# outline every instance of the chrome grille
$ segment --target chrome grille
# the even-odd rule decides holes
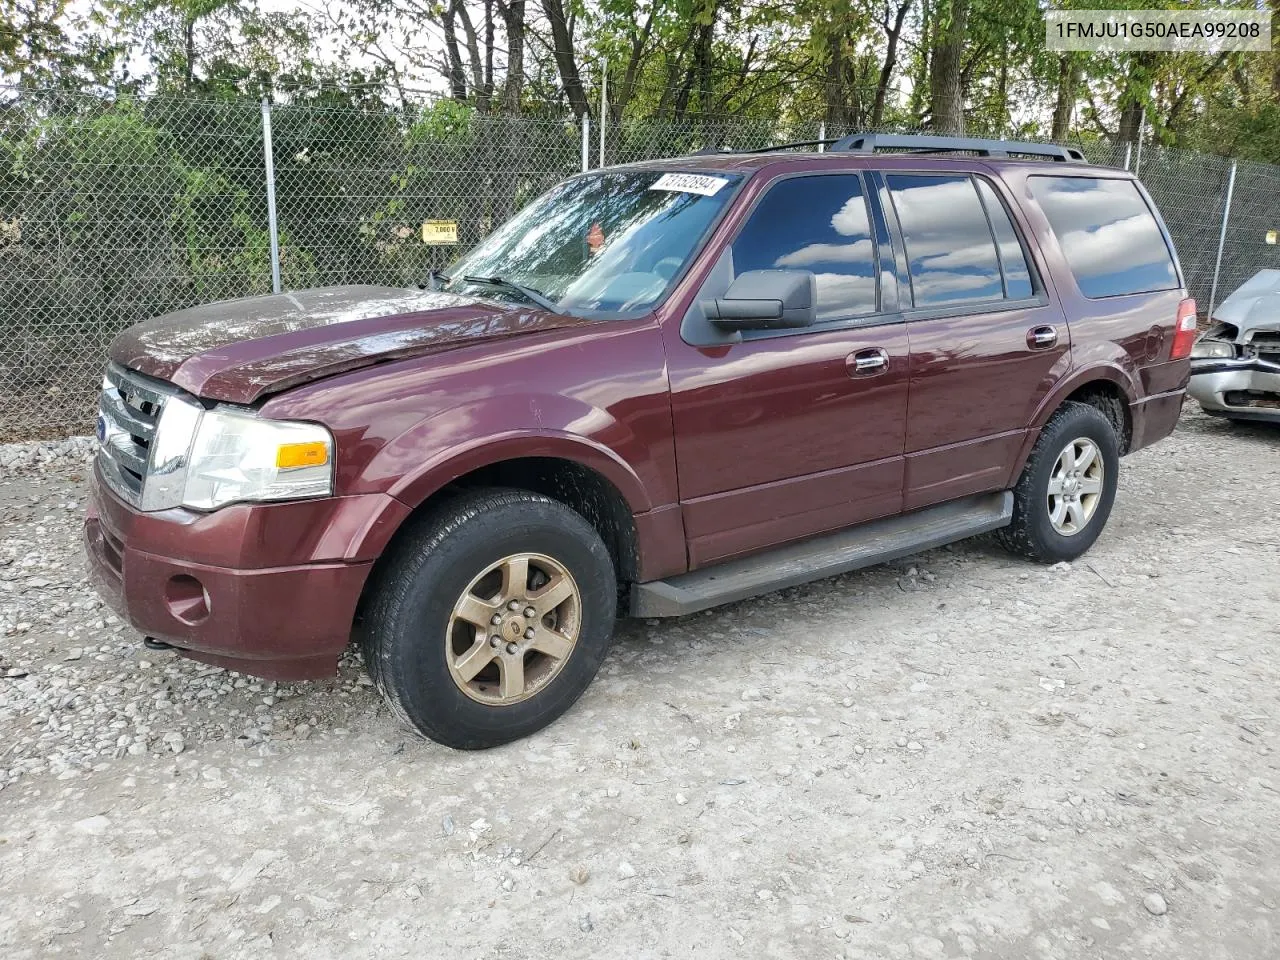
[[[113,363],[108,368],[103,381],[97,429],[99,444],[98,461],[104,481],[123,499],[135,506],[141,505],[158,421],[166,400],[177,392],[174,388]]]

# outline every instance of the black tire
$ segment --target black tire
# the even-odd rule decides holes
[[[521,490],[491,489],[465,493],[443,505],[404,534],[379,572],[361,643],[371,677],[393,711],[425,737],[458,749],[484,749],[525,737],[556,720],[579,698],[594,677],[607,652],[612,637],[617,600],[616,580],[611,556],[596,530],[577,512],[549,498]],[[521,552],[539,553],[556,560],[570,573],[579,590],[581,615],[577,641],[557,672],[526,700],[496,706],[479,702],[465,694],[450,672],[448,630],[455,603],[478,575],[502,558]]]
[[[1073,560],[1087,551],[1101,534],[1112,508],[1118,481],[1120,456],[1118,439],[1114,426],[1102,412],[1092,405],[1078,402],[1069,402],[1062,405],[1047,421],[1013,491],[1014,499],[1012,523],[996,535],[1008,550],[1042,563],[1053,563]],[[1047,500],[1050,480],[1058,459],[1069,443],[1080,438],[1091,440],[1097,447],[1103,462],[1102,489],[1092,514],[1076,533],[1065,535],[1053,527]]]

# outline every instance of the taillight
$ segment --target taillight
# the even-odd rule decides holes
[[[1196,303],[1194,299],[1188,298],[1180,302],[1177,312],[1177,316],[1170,357],[1171,360],[1184,359],[1190,355],[1197,333],[1197,322]]]

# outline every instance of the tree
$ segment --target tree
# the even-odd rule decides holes
[[[1050,132],[1050,139],[1057,141],[1065,140],[1069,133],[1069,127],[1073,117],[1077,91],[1083,70],[1081,58],[1068,53],[1058,57],[1058,72],[1055,103]]]
[[[932,28],[930,41],[933,52],[929,70],[930,128],[939,134],[962,136],[965,130],[964,95],[962,84],[962,61],[964,50],[970,0],[939,0]]]
[[[912,6],[912,0],[900,0],[891,22],[890,15],[890,3],[886,0],[882,16],[879,21],[879,25],[885,34],[886,44],[884,57],[875,94],[870,122],[873,128],[879,127],[883,122],[887,94],[897,62],[898,49],[902,36],[906,17]]]
[[[0,7],[0,80],[16,83],[29,89],[52,88],[75,89],[107,80],[119,51],[118,42],[105,27],[105,18],[101,10],[92,9],[86,14],[71,0],[6,0]]]

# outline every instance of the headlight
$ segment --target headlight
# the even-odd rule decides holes
[[[1190,356],[1194,359],[1232,359],[1236,357],[1237,353],[1235,344],[1226,341],[1211,339],[1200,339],[1193,346]]]
[[[223,409],[202,411],[190,448],[182,505],[208,511],[235,501],[261,501],[295,499],[330,495],[333,490],[333,438],[325,428],[316,424],[264,419],[245,412]]]

